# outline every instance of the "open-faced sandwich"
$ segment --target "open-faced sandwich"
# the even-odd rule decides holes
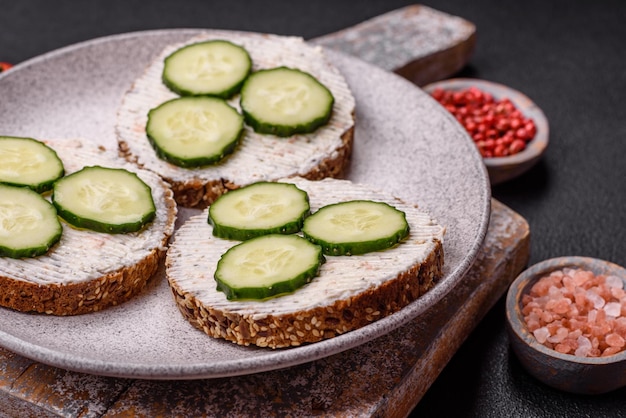
[[[406,203],[387,194],[349,181],[329,178],[317,181],[294,177],[272,182],[258,182],[222,195],[205,211],[188,219],[178,230],[166,256],[166,276],[179,309],[192,325],[210,335],[244,345],[278,348],[320,341],[361,327],[400,310],[430,289],[442,275],[444,228],[415,205]]]
[[[164,257],[169,239],[173,232],[177,211],[171,188],[157,175],[120,159],[116,150],[106,150],[92,142],[76,139],[41,141],[29,138],[0,136],[0,306],[22,311],[62,315],[72,315],[93,312],[124,302],[139,293],[156,271]]]
[[[116,129],[121,154],[127,159],[162,176],[172,187],[176,200],[181,206],[204,208],[225,192],[260,181],[274,181],[282,177],[299,176],[313,180],[340,176],[349,162],[353,141],[355,101],[343,76],[319,47],[309,45],[300,38],[240,32],[212,31],[164,49],[124,95],[118,112]]]

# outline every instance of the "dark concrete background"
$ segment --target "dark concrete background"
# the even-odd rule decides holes
[[[499,82],[524,92],[543,109],[550,123],[550,145],[541,163],[520,178],[493,188],[493,196],[526,218],[531,228],[531,263],[562,255],[591,256],[626,265],[626,107],[624,103],[626,96],[626,0],[525,0],[433,0],[420,3],[469,20],[477,25],[477,48],[469,64],[459,75]],[[401,0],[218,1],[198,0],[106,0],[79,1],[63,0],[0,0],[0,60],[16,63],[60,47],[101,36],[147,29],[193,27],[257,31],[312,38],[339,30],[388,11],[415,3]],[[504,326],[504,306],[501,300],[490,312],[452,360],[412,414],[423,417],[595,417],[626,416],[626,389],[599,396],[576,396],[550,389],[535,380],[525,372],[510,350]]]

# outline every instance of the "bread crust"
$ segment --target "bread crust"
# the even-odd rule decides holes
[[[6,289],[2,292],[1,306],[24,312],[32,312],[63,316],[84,314],[99,311],[111,306],[117,305],[127,301],[142,291],[149,279],[153,276],[165,254],[164,250],[155,249],[137,264],[120,268],[90,281],[77,283],[55,283],[44,285],[27,282],[0,275],[0,288]]]
[[[144,230],[131,234],[121,234],[131,241],[151,228],[155,228],[150,236],[151,242],[141,249],[145,254],[131,263],[127,260],[115,259],[105,267],[101,262],[97,268],[102,274],[94,272],[88,274],[78,271],[83,264],[78,264],[77,256],[63,249],[66,234],[71,234],[74,247],[78,245],[86,250],[83,256],[112,258],[112,254],[100,254],[99,247],[110,235],[84,230],[78,232],[65,223],[61,241],[51,248],[48,253],[35,259],[9,260],[0,264],[0,306],[24,312],[41,313],[63,316],[91,313],[123,303],[140,293],[150,279],[157,271],[165,256],[169,239],[173,232],[177,214],[177,208],[170,186],[152,173],[148,174],[153,188],[159,187],[158,195],[163,198],[155,201],[160,219],[147,225]],[[68,174],[87,165],[101,165],[126,168],[113,151],[109,151],[87,141],[71,139],[45,142],[60,153]],[[136,166],[130,170],[137,172]],[[133,247],[126,250],[132,253]],[[118,244],[116,251],[121,251]]]
[[[331,179],[312,181],[302,178],[279,179],[292,184],[308,193],[312,213],[329,204],[360,199],[386,202],[405,212],[410,229],[409,236],[401,243],[387,250],[352,256],[326,256],[326,262],[321,265],[319,275],[306,285],[292,293],[265,300],[229,300],[216,287],[214,276],[217,264],[222,255],[237,242],[212,236],[212,227],[206,220],[208,211],[190,218],[180,228],[168,251],[165,263],[166,275],[173,297],[180,312],[194,327],[215,338],[220,338],[245,346],[252,344],[261,347],[281,348],[316,342],[357,329],[399,311],[431,289],[443,275],[444,254],[443,241],[445,229],[417,206],[395,198],[384,192],[345,180]]]
[[[182,207],[204,209],[225,192],[259,181],[273,181],[283,177],[298,176],[313,180],[329,177],[336,178],[343,176],[351,158],[355,128],[355,100],[343,76],[326,56],[321,48],[307,44],[302,38],[224,31],[212,31],[200,34],[180,44],[167,46],[155,60],[148,64],[143,74],[135,80],[123,97],[117,116],[116,130],[120,156],[134,164],[157,173],[171,185],[177,203]],[[163,61],[166,56],[182,46],[207,39],[224,39],[246,47],[253,60],[253,70],[283,66],[298,68],[314,75],[331,90],[335,99],[332,116],[329,122],[312,133],[282,138],[257,133],[246,125],[245,133],[236,150],[218,164],[190,169],[175,166],[160,159],[148,142],[145,130],[147,115],[151,108],[178,96],[165,87],[162,82]],[[233,108],[239,108],[239,99],[237,95],[227,101]]]
[[[409,270],[399,273],[397,277],[376,288],[360,293],[350,298],[338,300],[329,305],[282,315],[268,315],[260,320],[252,316],[205,307],[197,298],[181,289],[176,283],[169,283],[175,301],[182,315],[196,328],[215,338],[222,338],[244,346],[252,344],[261,347],[282,348],[316,342],[342,334],[362,327],[396,312],[405,307],[432,288],[441,277],[444,259],[443,246],[440,240],[436,240],[436,247],[423,263],[412,266]]]
[[[230,190],[234,190],[245,185],[235,183],[223,178],[212,180],[206,180],[198,178],[187,180],[178,180],[164,176],[163,179],[171,186],[175,200],[180,206],[190,208],[203,209],[209,206],[220,196]],[[311,180],[320,180],[324,178],[341,178],[350,164],[354,137],[354,126],[341,135],[342,144],[333,154],[324,159],[316,166],[306,173],[301,174],[302,177]],[[142,167],[135,156],[129,150],[128,144],[120,139],[119,144],[119,152],[121,157]]]

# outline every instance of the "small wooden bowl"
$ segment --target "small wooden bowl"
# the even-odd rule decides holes
[[[508,98],[522,113],[526,117],[534,120],[536,127],[536,135],[527,145],[524,150],[514,155],[503,157],[483,158],[490,178],[491,185],[499,184],[514,178],[526,172],[538,162],[547,148],[549,136],[549,127],[547,119],[542,110],[524,94],[501,84],[478,79],[460,78],[455,78],[432,83],[422,88],[430,94],[437,88],[450,91],[459,91],[474,87],[489,93],[496,99]]]
[[[529,373],[544,383],[554,388],[568,392],[588,395],[605,393],[626,386],[626,351],[622,351],[614,355],[605,357],[584,357],[567,354],[562,354],[539,343],[527,328],[521,310],[521,298],[538,279],[556,270],[567,268],[580,268],[591,271],[595,274],[616,275],[626,282],[626,269],[610,262],[587,257],[560,257],[541,262],[522,272],[510,286],[506,299],[507,326],[511,347],[522,364]]]

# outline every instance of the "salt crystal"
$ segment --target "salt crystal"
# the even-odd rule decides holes
[[[551,335],[555,335],[560,327],[562,326],[558,323],[556,322],[552,322],[545,325]]]
[[[552,277],[561,278],[565,276],[565,275],[564,271],[558,270],[556,270],[550,273],[551,278]]]
[[[581,332],[582,334],[582,330],[586,327],[587,323],[587,321],[583,318],[572,318],[569,323],[570,325],[570,329],[574,332]]]
[[[620,278],[616,276],[610,275],[605,277],[605,282],[608,287],[615,288],[623,289],[624,287],[624,281]]]
[[[540,321],[536,320],[528,319],[526,319],[527,326],[530,331],[532,332],[538,328],[542,327],[541,326]]]
[[[558,352],[563,354],[567,354],[571,351],[571,347],[567,344],[557,344],[554,349]]]
[[[574,354],[577,356],[586,357],[589,353],[591,351],[592,347],[591,341],[586,337],[585,336],[581,336],[577,338],[578,348],[576,349]]]
[[[533,308],[529,302],[528,304],[524,304],[522,309],[521,312],[524,316],[528,316],[532,311]]]
[[[522,299],[522,307],[526,324],[538,342],[549,348],[564,353],[573,353],[578,356],[595,357],[610,355],[626,349],[626,284],[620,277],[597,275],[590,271],[579,269],[566,268],[552,273],[538,280],[529,294]]]
[[[568,339],[577,340],[578,338],[578,337],[582,336],[582,330],[578,329],[574,329],[576,330],[571,331],[568,336]]]
[[[546,327],[542,327],[537,329],[532,333],[538,342],[542,344],[546,342],[546,341],[550,335],[549,331]]]
[[[590,329],[591,335],[600,342],[601,338],[603,340],[606,333],[606,328],[601,325],[594,325],[590,327]]]
[[[561,298],[556,301],[556,302],[554,306],[554,312],[558,313],[559,314],[563,314],[568,313],[571,302],[569,299],[565,298]]]
[[[554,317],[551,312],[548,311],[544,311],[540,318],[542,322],[547,323],[552,322],[554,319]]]
[[[572,278],[568,276],[566,276],[562,279],[561,283],[562,287],[571,290],[576,286]]]
[[[566,276],[562,278],[563,286],[569,290],[571,292],[573,292],[576,286],[576,285],[571,277],[567,276]]]
[[[597,349],[599,346],[599,341],[597,337],[595,336],[593,336],[592,340],[591,338],[592,348]]]
[[[546,281],[546,280],[541,279],[534,284],[531,289],[531,293],[537,296],[541,296],[547,294],[547,290],[549,286],[549,285]]]
[[[626,338],[626,317],[618,317],[614,322],[614,331]]]
[[[602,352],[601,356],[604,357],[613,355],[621,351],[621,348],[617,347],[613,347],[609,346]]]
[[[590,289],[586,292],[586,296],[593,304],[595,309],[599,309],[603,307],[606,302],[603,298],[594,291]]]
[[[610,289],[610,293],[612,297],[619,300],[626,296],[626,292],[624,289],[620,288],[611,287]]]
[[[593,274],[588,274],[591,272],[587,272],[580,270],[576,270],[573,274],[572,276],[577,286],[581,286],[591,279],[593,278]]]
[[[584,308],[586,300],[587,300],[586,296],[586,292],[584,289],[580,288],[576,288],[574,295],[574,300],[576,304],[582,308]]]
[[[534,321],[539,322],[540,320],[540,314],[534,311],[532,311],[526,316],[526,320],[529,321]]]
[[[553,299],[561,296],[561,292],[558,287],[557,287],[553,285],[549,287],[548,292],[548,296]]]
[[[565,328],[562,327],[558,328],[555,334],[551,336],[546,339],[550,342],[555,343],[559,343],[563,341],[569,335],[569,331]]]
[[[626,346],[626,341],[623,337],[616,333],[610,333],[612,334],[607,334],[605,340],[608,345],[612,347],[616,347],[619,348],[624,347],[625,344]]]
[[[604,310],[606,314],[615,318],[616,317],[620,316],[621,312],[621,304],[617,302],[609,302],[604,306]]]

